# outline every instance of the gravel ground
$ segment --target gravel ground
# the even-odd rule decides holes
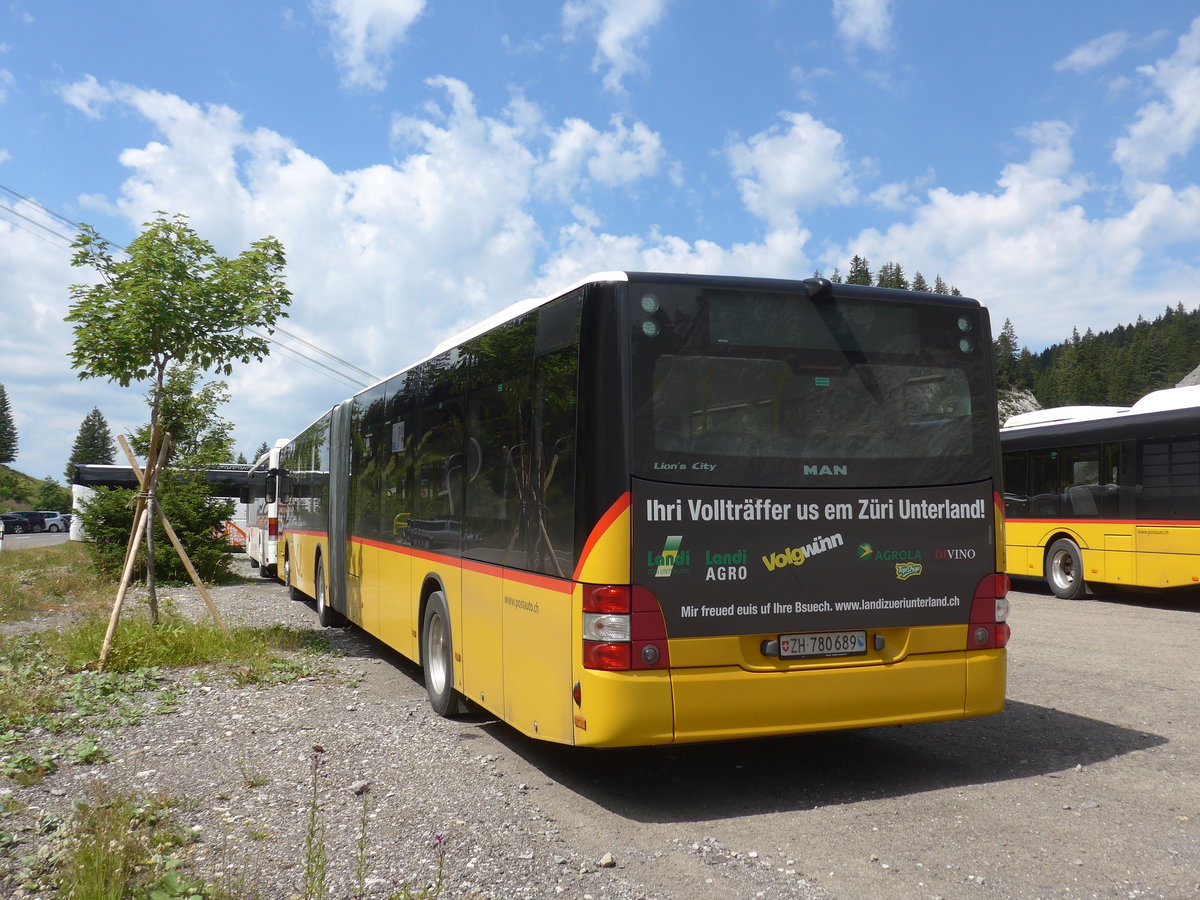
[[[518,755],[528,742],[482,713],[448,721],[430,711],[418,669],[355,628],[326,630],[336,654],[317,658],[322,672],[285,685],[243,687],[226,675],[198,680],[192,671],[169,674],[182,691],[175,711],[102,733],[97,741],[112,757],[104,765],[68,765],[33,786],[5,788],[25,808],[23,829],[6,820],[21,842],[13,856],[28,853],[39,840],[34,823],[44,814],[65,815],[74,799],[86,798],[98,780],[121,792],[163,793],[186,801],[175,810],[178,822],[197,831],[200,840],[181,851],[193,873],[248,897],[287,898],[302,895],[309,821],[315,805],[326,835],[329,897],[355,897],[363,880],[369,897],[392,897],[405,888],[416,892],[442,878],[439,896],[458,898],[669,898],[732,897],[809,898],[822,896],[785,855],[736,848],[699,834],[644,848],[636,831],[606,830],[603,836],[577,822],[561,822],[539,806],[539,792],[554,785]],[[213,589],[212,598],[228,622],[257,626],[278,623],[319,631],[311,604],[290,601],[281,585],[257,582]],[[187,615],[208,615],[194,589],[161,590]]]

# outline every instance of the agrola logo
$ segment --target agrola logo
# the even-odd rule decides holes
[[[893,563],[920,563],[923,559],[921,551],[917,549],[881,549],[877,550],[869,543],[860,543],[857,550],[859,561],[881,561]]]

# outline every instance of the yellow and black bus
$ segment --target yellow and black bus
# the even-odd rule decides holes
[[[1055,596],[1072,599],[1085,596],[1088,584],[1146,588],[1193,587],[1200,583],[1200,386],[1154,391],[1130,407],[1069,407],[1035,411],[1010,418],[1002,430],[1008,573],[1045,579]]]
[[[281,451],[281,574],[297,597],[314,597],[322,624],[350,620],[423,666],[431,703],[440,714],[458,713],[469,699],[531,737],[580,746],[651,745],[964,718],[998,712],[1004,703],[1008,631],[989,320],[981,303],[964,298],[831,283],[619,272],[595,276],[552,298],[522,303],[436,349],[431,356],[330,409]]]

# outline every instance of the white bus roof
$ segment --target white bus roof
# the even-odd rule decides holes
[[[1141,398],[1130,407],[1084,406],[1067,406],[1033,411],[1012,416],[1005,421],[1002,430],[1053,424],[1096,420],[1122,416],[1143,414],[1171,410],[1200,408],[1200,385],[1155,390]]]
[[[547,303],[556,297],[564,295],[586,284],[600,282],[628,281],[628,273],[612,271],[592,274],[547,297],[525,299],[512,304],[489,317],[448,338],[434,348],[429,358],[434,357],[498,326],[514,319]]]

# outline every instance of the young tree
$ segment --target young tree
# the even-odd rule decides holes
[[[255,451],[249,462],[253,464],[265,454],[267,454],[270,450],[270,444],[264,440]]]
[[[74,442],[65,472],[66,481],[69,485],[74,477],[75,466],[83,464],[113,464],[115,459],[116,445],[106,420],[99,408],[94,408],[83,420]]]
[[[6,391],[2,383],[0,385],[0,464],[7,464],[15,461],[17,454],[18,438]]]
[[[168,375],[159,398],[160,428],[172,436],[173,464],[179,467],[202,468],[229,461],[233,451],[232,424],[219,416],[219,407],[228,402],[229,398],[226,382],[220,380],[201,384],[201,372],[194,366],[175,366]],[[135,453],[148,456],[152,434],[150,426],[144,425],[132,434],[131,446]]]
[[[177,366],[193,366],[200,370],[231,374],[235,363],[263,359],[269,352],[268,340],[252,330],[273,331],[273,325],[285,314],[291,298],[283,279],[285,256],[281,243],[273,237],[261,238],[232,260],[216,254],[212,245],[195,232],[181,213],[170,217],[160,211],[118,260],[114,249],[92,226],[83,225],[73,244],[72,265],[93,270],[99,277],[97,282],[70,286],[72,301],[66,320],[74,324],[74,346],[70,356],[80,378],[103,377],[127,387],[134,381],[150,381],[150,430],[152,435],[148,466],[158,452],[161,408],[168,371]],[[152,528],[147,530],[147,579],[151,587],[152,614],[156,606],[153,592],[154,562]],[[157,519],[153,481],[146,500],[150,521]]]
[[[931,289],[921,272],[917,271],[915,273],[911,283],[911,290],[916,291],[927,292],[931,290]]]

